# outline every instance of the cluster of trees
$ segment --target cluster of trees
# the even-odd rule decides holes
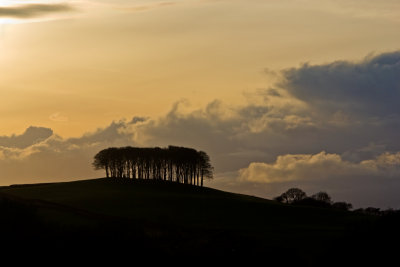
[[[305,192],[298,188],[291,188],[279,196],[273,199],[281,203],[294,204],[311,206],[324,207],[330,207],[343,210],[348,210],[352,209],[352,204],[345,202],[333,202],[330,196],[325,192],[319,192],[311,196],[307,196]]]
[[[210,162],[210,159],[206,152],[196,150],[191,148],[172,146],[165,148],[142,148],[129,146],[117,148],[113,147],[101,150],[94,157],[93,165],[95,169],[104,169],[107,177],[141,179],[151,179],[173,181],[180,183],[202,186],[204,179],[211,179],[213,176],[213,168]]]
[[[305,192],[298,188],[291,188],[279,196],[274,198],[275,201],[282,203],[298,205],[302,205],[318,207],[328,207],[348,211],[352,209],[353,207],[351,203],[343,202],[333,202],[330,196],[325,192],[319,192],[311,196],[307,196]],[[380,208],[369,207],[365,208],[359,208],[352,211],[368,215],[383,216],[398,216],[400,219],[400,210],[389,209],[381,210]]]

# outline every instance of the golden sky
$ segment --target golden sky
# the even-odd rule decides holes
[[[216,98],[235,105],[244,101],[243,93],[271,86],[271,77],[265,74],[264,69],[275,70],[296,66],[303,62],[324,63],[339,59],[348,60],[359,59],[372,52],[382,52],[395,50],[400,42],[400,21],[398,1],[376,1],[258,0],[247,1],[243,0],[215,1],[199,0],[171,1],[127,0],[55,1],[25,1],[1,0],[0,7],[20,7],[27,4],[56,4],[69,5],[72,10],[36,14],[29,18],[0,15],[0,135],[22,133],[30,124],[48,127],[64,137],[77,136],[124,117],[129,118],[135,115],[156,116],[167,112],[175,101],[188,98],[193,108],[203,106]]]

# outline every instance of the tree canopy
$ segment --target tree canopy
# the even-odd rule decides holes
[[[305,198],[306,198],[306,193],[300,189],[298,188],[291,188],[282,194],[274,199],[277,200],[277,201],[290,204],[291,203],[297,202]]]
[[[311,196],[314,199],[318,201],[323,202],[329,204],[333,203],[332,202],[331,197],[325,192],[319,192]]]
[[[348,211],[352,209],[353,207],[351,203],[343,202],[333,202],[331,196],[326,192],[321,191],[309,197],[305,192],[298,188],[290,188],[290,189],[278,196],[273,199],[281,203],[309,206],[318,207],[331,208]],[[359,209],[356,211],[370,214],[377,214],[380,212],[372,208],[365,209]]]
[[[138,179],[151,179],[173,181],[180,183],[203,186],[204,179],[209,179],[213,178],[213,168],[210,162],[210,159],[206,152],[184,147],[170,146],[166,148],[155,147],[153,148],[146,148],[132,147],[128,146],[119,148],[113,147],[101,150],[94,156],[94,160],[92,164],[95,169],[104,169],[106,173],[106,177]]]

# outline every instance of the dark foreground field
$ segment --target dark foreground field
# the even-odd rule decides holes
[[[195,262],[219,259],[227,262],[238,261],[261,261],[262,265],[303,266],[340,266],[376,263],[380,264],[391,259],[395,259],[398,248],[397,242],[400,237],[398,227],[399,219],[395,216],[385,218],[331,209],[284,205],[265,199],[219,191],[212,189],[152,180],[134,181],[123,179],[97,179],[63,183],[12,186],[0,188],[0,203],[1,219],[0,226],[2,253],[17,253],[21,255],[55,255],[59,257],[90,256],[99,259],[106,257],[137,259],[173,261],[188,259]]]

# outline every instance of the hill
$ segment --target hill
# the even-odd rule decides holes
[[[170,258],[180,255],[210,257],[224,257],[228,259],[267,257],[269,262],[280,262],[284,259],[286,263],[307,266],[312,266],[329,257],[333,266],[350,251],[356,252],[367,247],[364,240],[376,239],[374,227],[379,221],[377,217],[330,209],[286,205],[265,199],[206,188],[168,182],[149,180],[135,180],[102,178],[89,180],[59,183],[9,186],[0,189],[2,200],[1,208],[9,219],[2,226],[12,230],[2,236],[8,238],[10,244],[20,246],[22,242],[36,248],[42,246],[46,249],[63,250],[67,247],[73,248],[77,251],[103,251],[127,251],[138,256],[154,254]]]

